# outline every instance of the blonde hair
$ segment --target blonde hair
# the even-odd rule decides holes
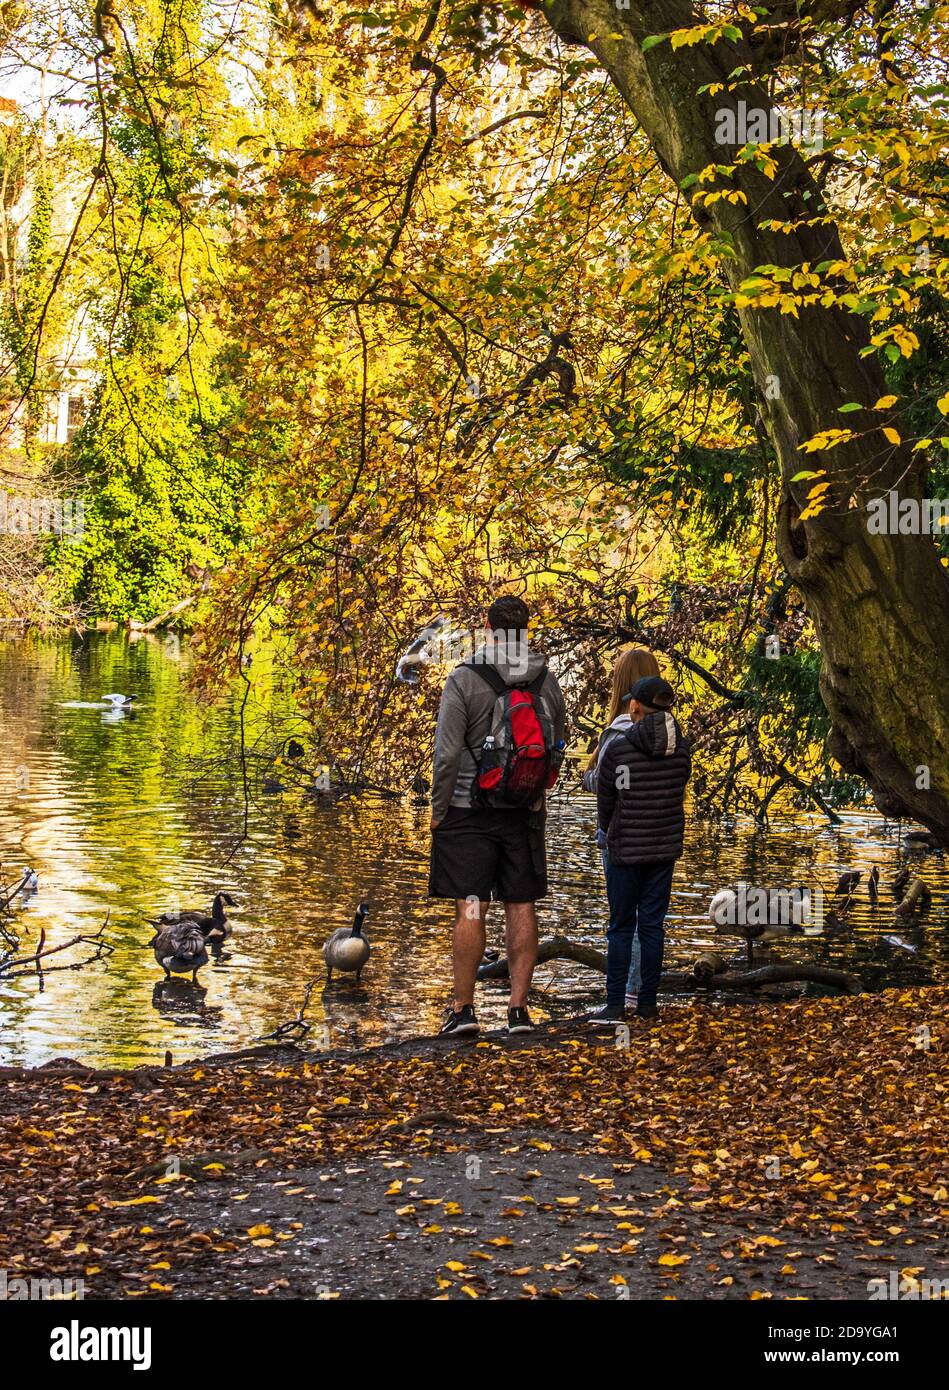
[[[628,694],[637,681],[645,677],[661,675],[659,664],[655,656],[648,649],[628,648],[619,655],[613,669],[611,695],[606,722],[606,726],[611,725],[624,708],[623,696]],[[587,768],[595,768],[598,756],[598,746],[594,749]]]

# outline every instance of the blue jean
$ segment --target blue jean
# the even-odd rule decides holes
[[[608,931],[607,976],[607,1001],[610,1006],[623,1006],[634,938],[638,936],[641,949],[641,982],[638,1002],[640,1008],[654,1008],[661,976],[664,942],[664,920],[669,905],[675,860],[627,865],[610,863],[606,874],[611,919]]]
[[[632,940],[631,949],[630,965],[625,990],[626,995],[638,995],[641,985],[641,948],[639,939],[637,934]],[[608,876],[609,864],[609,856],[606,847],[601,847],[600,851],[604,874]]]

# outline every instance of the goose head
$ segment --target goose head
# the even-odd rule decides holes
[[[369,905],[364,901],[359,903],[356,911],[352,928],[352,936],[361,936],[362,934],[365,921],[369,914]]]
[[[231,907],[238,907],[237,903],[230,895],[225,892],[219,892],[214,898],[212,906],[212,916],[215,921],[223,921],[226,915],[224,909],[225,905]]]

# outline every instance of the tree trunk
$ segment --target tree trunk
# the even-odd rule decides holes
[[[845,769],[866,777],[884,813],[913,816],[931,828],[944,844],[949,843],[949,583],[931,536],[870,535],[866,507],[868,499],[898,488],[901,497],[922,497],[925,477],[917,456],[884,440],[887,412],[839,414],[839,406],[852,401],[871,408],[886,391],[878,359],[859,355],[870,340],[866,321],[841,307],[799,307],[796,316],[771,308],[738,307],[755,379],[762,417],[780,465],[783,485],[777,536],[778,553],[803,595],[824,654],[820,690],[833,721],[832,752]],[[729,93],[727,76],[739,65],[754,69],[758,56],[745,39],[673,49],[668,40],[642,53],[642,38],[692,26],[698,21],[686,0],[629,0],[629,8],[618,8],[614,0],[545,0],[543,11],[556,33],[593,51],[635,115],[666,171],[677,184],[710,166],[732,164],[736,148],[716,143],[720,111],[739,102],[770,112],[766,90],[750,81]],[[750,164],[741,164],[720,186],[744,192],[747,204],[695,204],[695,195],[716,185],[695,183],[687,189],[697,224],[727,250],[722,263],[733,290],[760,266],[790,267],[845,259],[834,225],[798,226],[788,233],[764,229],[761,223],[816,219],[826,209],[819,189],[796,147],[775,145],[770,152],[778,167],[773,180]],[[826,470],[827,504],[821,515],[801,521],[810,482],[791,483],[792,476],[806,468]],[[803,454],[799,446],[822,430],[849,426],[868,433],[829,451]],[[778,396],[765,395],[766,377],[777,383]],[[709,83],[723,84],[716,96],[698,90]]]

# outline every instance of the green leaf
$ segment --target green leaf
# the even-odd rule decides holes
[[[642,41],[641,48],[644,53],[668,38],[668,34],[662,34],[660,35],[652,35],[648,36]]]

